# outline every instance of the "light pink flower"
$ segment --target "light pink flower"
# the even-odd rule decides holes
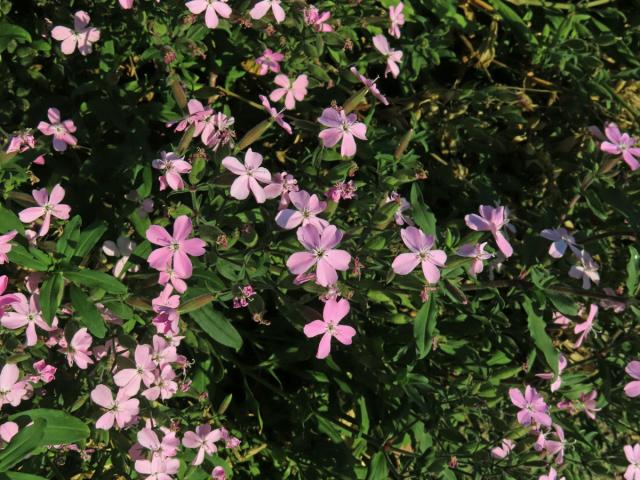
[[[436,284],[440,277],[440,273],[439,268],[444,267],[447,257],[446,253],[441,250],[432,250],[434,243],[434,237],[431,235],[426,235],[419,229],[411,226],[401,230],[401,236],[405,244],[412,253],[404,253],[397,256],[392,263],[392,268],[395,273],[399,275],[406,275],[410,273],[419,265],[421,265],[426,280],[432,285]]]
[[[148,387],[152,384],[155,378],[155,373],[156,366],[152,358],[150,345],[137,345],[134,353],[135,363],[135,368],[128,368],[120,370],[114,375],[114,383],[119,387],[123,388],[129,396],[135,396],[140,389],[141,381]]]
[[[622,134],[615,123],[609,123],[605,128],[605,134],[608,140],[601,143],[600,148],[602,151],[613,155],[622,155],[623,160],[628,164],[632,171],[637,170],[640,164],[636,157],[640,157],[640,147],[637,147],[637,139],[626,133]]]
[[[220,112],[215,112],[204,120],[204,127],[201,135],[201,139],[204,144],[215,152],[220,147],[228,144],[232,146],[235,136],[235,132],[232,128],[235,122],[234,117],[229,117]]]
[[[187,289],[187,285],[184,280],[189,278],[187,276],[182,276],[173,270],[171,266],[167,265],[161,270],[160,270],[158,282],[160,285],[165,286],[170,283],[173,287],[178,293],[184,293]]]
[[[407,199],[401,196],[396,192],[391,192],[385,199],[385,204],[395,202],[399,205],[395,213],[394,212],[394,217],[396,224],[401,226],[405,224],[410,226],[414,226],[413,222],[407,214],[406,216],[403,212],[410,209],[411,206]]]
[[[228,156],[222,160],[222,165],[231,172],[238,176],[231,185],[230,192],[231,196],[239,200],[245,200],[251,191],[258,203],[264,203],[267,198],[263,187],[259,183],[271,183],[271,175],[267,169],[261,166],[263,159],[262,155],[249,148],[245,154],[243,165],[236,157]]]
[[[168,265],[183,278],[190,278],[192,274],[192,263],[188,256],[202,256],[205,252],[205,242],[198,238],[189,238],[193,230],[191,219],[185,215],[181,215],[174,221],[173,232],[171,236],[164,227],[153,225],[146,231],[146,237],[152,244],[161,246],[162,247],[152,251],[147,260],[150,266],[157,270],[164,270]]]
[[[310,224],[321,230],[328,226],[329,222],[316,216],[326,209],[326,202],[320,201],[315,194],[311,195],[305,191],[290,192],[290,200],[297,210],[287,209],[281,210],[277,215],[275,219],[276,223],[282,228],[289,230],[297,227],[301,225],[304,226]]]
[[[506,458],[515,447],[517,445],[511,440],[507,438],[502,440],[501,445],[497,447],[495,447],[491,450],[491,454],[494,458],[498,459],[502,459]]]
[[[340,321],[349,313],[350,308],[349,301],[342,299],[338,301],[328,300],[325,304],[323,310],[323,320],[315,320],[305,325],[304,330],[305,335],[309,338],[322,335],[318,348],[316,356],[319,359],[324,359],[329,355],[331,347],[331,340],[334,336],[338,341],[344,345],[350,345],[352,342],[352,337],[357,333],[353,327],[344,325],[339,325]]]
[[[66,341],[61,342],[61,353],[65,353],[67,356],[67,361],[70,368],[74,363],[81,369],[85,369],[94,362],[90,357],[90,350],[92,342],[92,336],[88,333],[87,328],[80,328],[73,336],[67,346]]]
[[[600,279],[598,271],[599,267],[598,265],[586,250],[582,250],[577,256],[580,263],[571,267],[569,271],[569,276],[576,279],[582,279],[582,289],[590,289],[592,280],[596,284],[598,284]]]
[[[560,387],[562,383],[561,374],[567,366],[567,362],[566,357],[561,353],[558,358],[558,376],[554,379],[554,373],[544,373],[536,374],[537,377],[548,381],[554,380],[553,381],[550,388],[551,392],[557,391]]]
[[[329,128],[322,130],[319,135],[324,147],[331,148],[341,141],[341,157],[352,157],[357,151],[356,145],[354,137],[363,140],[367,140],[366,135],[367,126],[364,123],[358,122],[355,114],[346,115],[343,109],[325,108],[318,120],[319,123]]]
[[[343,234],[333,224],[321,230],[310,224],[299,228],[297,232],[298,241],[308,250],[304,252],[296,252],[287,259],[287,267],[292,274],[297,275],[305,273],[315,265],[316,271],[317,283],[325,287],[335,283],[338,279],[337,270],[347,271],[352,256],[346,251],[334,248],[342,239]]]
[[[511,400],[514,405],[521,409],[517,415],[518,422],[523,426],[527,426],[533,423],[539,425],[550,427],[552,422],[548,412],[548,407],[543,398],[539,395],[535,389],[527,384],[524,396],[519,389],[513,388],[509,389],[509,395]]]
[[[38,381],[42,381],[44,383],[49,383],[55,379],[55,375],[57,368],[52,365],[46,364],[45,360],[39,360],[33,364],[33,368],[35,369],[38,374]]]
[[[100,39],[100,30],[94,27],[89,27],[90,17],[87,12],[81,10],[74,13],[74,30],[67,27],[59,26],[54,27],[51,34],[54,39],[61,42],[61,49],[64,54],[69,55],[73,53],[77,46],[80,53],[86,56],[92,52],[92,45]]]
[[[3,327],[14,330],[26,326],[26,332],[27,346],[32,346],[36,345],[38,338],[36,330],[36,326],[47,332],[55,331],[56,327],[53,323],[50,327],[43,319],[38,301],[37,296],[33,295],[28,300],[23,294],[19,293],[14,295],[16,301],[12,304],[13,312],[6,312],[0,321]]]
[[[563,429],[558,425],[554,425],[555,434],[557,439],[555,440],[545,440],[544,444],[544,448],[547,454],[552,456],[555,455],[555,463],[558,465],[562,465],[564,458],[564,453],[566,441]]]
[[[39,206],[27,208],[18,213],[20,220],[24,223],[31,223],[44,215],[43,222],[39,232],[39,236],[43,236],[47,234],[49,230],[51,221],[51,216],[62,220],[66,220],[70,217],[71,206],[61,203],[65,195],[65,190],[58,184],[53,187],[50,197],[46,188],[32,191],[32,195]]]
[[[400,32],[400,28],[405,22],[405,18],[402,12],[404,5],[401,1],[395,6],[389,6],[389,15],[390,25],[388,31],[390,35],[396,38],[400,38],[401,34]]]
[[[191,431],[185,432],[182,442],[183,446],[193,449],[199,449],[191,465],[198,465],[202,464],[206,455],[211,455],[217,452],[218,449],[216,443],[222,439],[222,433],[221,429],[212,430],[211,425],[203,425],[196,427],[195,432]]]
[[[487,242],[476,244],[467,244],[463,245],[457,250],[456,255],[464,257],[468,257],[473,259],[468,269],[469,275],[474,277],[483,271],[484,266],[483,261],[487,260],[493,257],[495,255],[484,251],[487,244]]]
[[[265,49],[262,55],[256,59],[256,64],[260,65],[260,70],[258,71],[258,75],[264,76],[270,71],[274,73],[280,73],[280,64],[284,59],[284,55],[279,52],[275,52],[270,49]]]
[[[575,239],[566,229],[561,227],[557,229],[545,229],[539,234],[546,239],[552,241],[552,243],[549,249],[549,255],[555,258],[561,258],[565,253],[567,246],[577,255],[579,255],[579,251],[576,247]]]
[[[226,480],[226,474],[224,468],[220,466],[217,466],[212,470],[211,475],[212,480]]]
[[[138,415],[139,409],[139,400],[130,398],[131,397],[125,390],[120,389],[117,394],[115,400],[110,389],[105,385],[101,384],[91,391],[91,400],[96,404],[108,410],[96,421],[96,428],[107,430],[113,428],[114,423],[120,428],[124,428]]]
[[[131,9],[133,6],[134,0],[119,0],[119,2],[120,6],[124,9]]]
[[[594,304],[591,304],[587,318],[584,322],[576,325],[574,329],[574,333],[579,334],[579,336],[574,344],[574,348],[579,348],[583,343],[589,333],[591,332],[595,318],[598,312],[598,306]]]
[[[491,232],[501,252],[508,258],[513,254],[513,249],[501,230],[501,229],[507,225],[508,221],[505,207],[501,206],[495,208],[481,204],[479,208],[480,215],[474,214],[465,215],[465,222],[468,227],[475,231],[487,231]]]
[[[166,365],[177,361],[178,356],[175,346],[170,344],[166,339],[158,335],[154,335],[152,341],[153,348],[152,355],[153,360],[158,367],[162,368]]]
[[[626,395],[632,398],[634,398],[640,395],[640,361],[635,360],[630,362],[625,369],[626,373],[636,380],[631,382],[625,385],[624,390]]]
[[[557,477],[557,471],[552,467],[551,467],[548,475],[541,475],[538,480],[567,480],[564,476],[559,479]]]
[[[634,446],[626,445],[624,448],[624,452],[629,464],[625,472],[624,476],[625,480],[640,480],[640,444],[636,443]]]
[[[30,149],[35,148],[35,140],[32,134],[27,132],[22,133],[14,135],[9,139],[9,144],[6,153],[11,153],[18,152],[22,153]]]
[[[300,75],[292,82],[285,74],[280,74],[275,77],[274,82],[279,87],[272,91],[269,97],[271,101],[277,102],[283,97],[285,97],[285,105],[286,109],[291,110],[295,108],[296,101],[302,101],[307,94],[308,78],[305,74]]]
[[[0,425],[0,440],[5,443],[9,443],[14,436],[19,432],[19,426],[14,422],[8,421]]]
[[[232,10],[226,2],[226,0],[193,0],[187,2],[186,5],[190,12],[197,15],[205,11],[205,23],[208,28],[213,29],[217,28],[219,21],[218,16],[225,18],[229,18],[232,12]]]
[[[48,118],[50,123],[42,121],[37,126],[38,130],[43,134],[47,136],[53,136],[52,142],[54,150],[61,152],[65,151],[69,145],[76,145],[77,141],[76,137],[72,135],[77,129],[73,121],[69,119],[62,121],[61,118],[60,111],[56,108],[48,108]]]
[[[10,306],[14,303],[20,301],[19,297],[13,294],[9,294],[3,295],[8,285],[9,281],[8,277],[5,275],[0,276],[0,321],[5,313],[4,307]]]
[[[0,265],[7,263],[9,262],[7,254],[12,250],[11,240],[17,235],[17,231],[13,230],[7,233],[0,236]]]
[[[559,325],[561,329],[566,329],[570,324],[571,323],[570,319],[565,316],[559,312],[553,312],[552,317],[554,324]]]
[[[179,333],[178,323],[179,319],[179,314],[177,310],[180,303],[180,299],[179,295],[172,295],[173,289],[171,285],[167,284],[162,291],[159,296],[152,300],[152,310],[158,314],[152,321],[160,333],[167,335],[175,335]]]
[[[280,196],[280,199],[278,209],[281,210],[287,207],[290,202],[290,193],[300,191],[294,176],[289,174],[286,171],[272,175],[272,183],[264,187],[265,193],[268,199],[272,199]]]
[[[389,45],[388,41],[384,35],[380,34],[373,37],[373,43],[376,49],[386,58],[387,66],[385,70],[385,78],[390,72],[394,78],[397,78],[400,72],[400,69],[398,65],[402,60],[403,52],[399,50],[392,50]]]
[[[165,364],[155,378],[153,386],[143,391],[142,395],[150,401],[155,401],[159,398],[165,400],[173,397],[178,390],[178,384],[173,380],[177,377],[170,364]]]
[[[175,131],[180,132],[185,131],[189,126],[194,126],[193,138],[200,136],[206,124],[205,121],[216,112],[210,107],[204,107],[200,100],[192,99],[187,102],[187,108],[189,113],[188,116],[177,122],[170,123],[166,126],[172,126],[176,124]]]
[[[626,303],[623,301],[617,301],[613,299],[601,299],[598,304],[606,310],[613,310],[614,313],[620,313],[626,311]],[[608,287],[603,288],[603,292],[611,297],[619,296],[613,289]]]
[[[596,390],[594,390],[588,393],[582,393],[579,398],[582,405],[582,409],[587,416],[593,420],[596,418],[596,414],[600,409],[596,407],[596,400],[598,393]]]
[[[314,6],[310,6],[307,8],[305,8],[303,12],[305,24],[309,25],[317,32],[321,33],[332,32],[334,27],[326,23],[331,17],[331,13],[327,11],[321,12]]]
[[[16,364],[5,364],[0,372],[0,409],[4,404],[9,404],[14,407],[19,405],[27,392],[24,382],[18,380],[20,373]]]
[[[147,427],[139,431],[137,435],[138,445],[141,447],[150,451],[154,457],[164,458],[176,456],[180,444],[179,440],[174,432],[168,429],[162,429],[164,434],[162,441],[161,441],[156,433],[148,425]]]
[[[271,106],[268,99],[262,95],[258,95],[264,108],[280,127],[284,129],[288,134],[292,134],[292,129],[291,125],[284,120],[283,110],[278,113],[277,109]]]
[[[102,249],[105,255],[112,257],[120,257],[117,262],[116,262],[112,271],[113,276],[119,278],[123,278],[126,273],[124,269],[130,257],[138,245],[128,237],[120,236],[116,242],[109,240],[105,241],[102,246]],[[136,271],[139,269],[134,265],[129,268],[128,271]]]
[[[151,460],[137,460],[134,465],[135,470],[140,474],[147,475],[144,480],[173,480],[173,475],[177,474],[180,466],[180,461],[177,459],[158,456],[154,456]]]
[[[350,70],[364,85],[374,96],[377,99],[384,105],[389,105],[387,98],[382,94],[375,83],[377,79],[373,80],[368,79],[364,75],[360,74],[356,67],[352,66]]]
[[[337,203],[342,199],[351,199],[355,197],[355,193],[357,189],[356,185],[354,183],[352,179],[347,182],[338,182],[326,192],[325,191],[325,196],[332,201]]]
[[[249,13],[252,18],[256,20],[260,19],[266,15],[271,8],[275,19],[277,23],[283,22],[285,18],[285,13],[281,5],[281,0],[262,0],[255,4],[255,6],[251,9]]]
[[[161,154],[161,158],[153,160],[152,165],[155,169],[161,170],[164,173],[159,177],[160,191],[165,190],[168,186],[172,191],[185,189],[184,182],[180,174],[190,173],[192,167],[190,163],[184,160],[184,157],[179,157],[175,153],[162,151]]]

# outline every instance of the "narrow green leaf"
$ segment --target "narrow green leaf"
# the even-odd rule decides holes
[[[40,304],[43,316],[46,322],[50,325],[61,303],[64,292],[64,280],[62,274],[58,273],[55,273],[44,281],[41,288],[40,295]]]
[[[75,252],[74,256],[82,258],[89,253],[101,238],[106,231],[108,226],[102,222],[88,226],[88,228],[81,232]]]
[[[16,472],[14,471],[8,471],[10,472],[0,473],[0,480],[47,480],[46,478],[41,476],[27,473]]]
[[[208,294],[203,294],[191,299],[187,301],[178,308],[179,313],[188,313],[196,310],[201,308],[210,303],[215,299],[214,295]]]
[[[377,452],[372,458],[369,467],[366,479],[369,480],[386,480],[389,478],[389,474],[387,460],[384,452]]]
[[[23,234],[24,234],[24,226],[16,214],[12,211],[1,205],[0,206],[0,235],[9,232],[7,231],[15,230]]]
[[[435,300],[435,294],[431,294],[428,300],[421,307],[416,316],[414,322],[414,337],[416,342],[416,346],[419,360],[426,357],[431,350],[431,345],[436,325],[437,315],[437,304]]]
[[[28,269],[43,272],[47,270],[51,262],[45,262],[35,257],[24,246],[14,244],[8,255],[10,262],[14,263]]]
[[[127,287],[121,282],[112,276],[103,272],[88,270],[80,270],[82,271],[70,272],[65,272],[64,275],[67,279],[77,284],[91,288],[99,288],[114,294],[123,294],[127,293]]]
[[[629,251],[630,257],[626,267],[627,275],[626,285],[629,297],[634,297],[638,286],[640,265],[640,256],[638,252],[635,247],[629,245]]]
[[[221,344],[232,348],[238,351],[241,347],[243,342],[241,336],[235,328],[221,313],[216,311],[211,306],[207,306],[191,312],[189,314],[194,320],[198,326],[214,340]]]
[[[107,330],[106,327],[105,322],[97,308],[89,299],[80,288],[74,285],[71,285],[70,292],[71,301],[76,315],[75,316],[81,324],[87,327],[91,334],[99,338],[104,338]]]
[[[554,349],[552,341],[546,332],[546,325],[542,317],[536,314],[529,298],[526,298],[522,305],[528,317],[528,328],[535,345],[542,353],[548,365],[554,373],[556,375],[558,375],[558,352]]]
[[[424,202],[421,190],[418,184],[414,183],[412,186],[410,196],[410,201],[415,222],[425,234],[431,235],[435,235],[436,229],[436,219],[434,214]]]

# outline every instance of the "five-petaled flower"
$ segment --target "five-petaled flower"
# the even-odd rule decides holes
[[[225,2],[228,0],[193,0],[186,3],[186,6],[190,12],[197,15],[205,11],[205,23],[208,28],[213,29],[217,28],[219,21],[218,16],[225,18],[229,18],[232,12],[231,7]]]
[[[42,237],[48,233],[50,226],[52,216],[62,220],[68,220],[71,209],[69,205],[61,203],[65,196],[65,190],[58,184],[53,187],[50,196],[46,188],[32,191],[33,198],[39,206],[26,208],[19,213],[20,220],[24,223],[30,223],[44,216],[43,222],[38,235]]]
[[[640,163],[636,157],[640,157],[640,147],[637,146],[638,140],[626,133],[621,133],[618,127],[615,123],[609,123],[605,128],[605,134],[608,141],[603,141],[600,146],[602,151],[613,155],[621,155],[624,161],[628,164],[632,171],[636,170],[640,167]]]
[[[255,20],[260,19],[266,15],[271,8],[275,19],[277,23],[283,22],[285,18],[285,13],[281,5],[281,0],[261,0],[251,9],[249,13],[251,17]]]
[[[275,219],[277,224],[282,228],[290,230],[301,225],[304,226],[310,224],[321,230],[328,226],[329,222],[316,216],[325,210],[327,205],[326,202],[320,200],[316,194],[311,195],[305,191],[298,191],[289,193],[291,202],[298,210],[286,209],[279,211]]]
[[[293,82],[285,74],[280,74],[275,77],[274,82],[279,88],[274,89],[269,96],[270,100],[276,102],[285,96],[285,101],[284,101],[286,109],[291,110],[295,108],[296,101],[302,101],[307,94],[308,78],[306,74],[299,75]]]
[[[392,268],[395,273],[399,275],[406,275],[410,273],[419,265],[421,265],[425,279],[432,285],[436,284],[440,278],[440,268],[444,267],[447,259],[445,251],[432,249],[435,241],[434,236],[424,234],[420,229],[410,226],[401,230],[401,236],[405,244],[412,253],[402,253],[395,258],[392,264]]]
[[[70,144],[72,146],[77,144],[77,138],[71,134],[77,131],[77,129],[74,123],[71,119],[61,120],[61,116],[60,111],[56,108],[53,107],[48,109],[48,119],[50,123],[42,121],[37,126],[38,130],[43,134],[47,136],[53,136],[52,142],[54,150],[61,152],[65,151]]]
[[[549,255],[555,258],[561,258],[565,253],[567,246],[577,255],[579,255],[579,251],[576,247],[576,243],[574,237],[564,228],[561,227],[556,229],[545,229],[541,231],[540,235],[544,238],[552,242],[549,248]]]
[[[168,187],[172,190],[181,190],[185,188],[185,185],[181,175],[190,172],[192,168],[191,164],[183,159],[185,157],[179,157],[176,153],[161,151],[161,158],[153,160],[152,164],[153,168],[158,169],[164,173],[159,177],[160,191],[164,190]]]
[[[509,258],[513,253],[513,249],[501,230],[504,227],[508,224],[507,212],[505,207],[501,206],[494,208],[490,206],[482,205],[479,208],[480,215],[474,214],[469,214],[465,216],[465,223],[471,229],[477,231],[487,231],[491,232],[500,250],[505,257]]]
[[[373,43],[376,49],[385,57],[387,64],[385,71],[385,78],[390,72],[394,78],[397,78],[400,72],[400,67],[397,65],[402,61],[403,52],[399,50],[394,50],[390,48],[387,38],[384,35],[380,34],[373,37]]]
[[[123,428],[129,424],[138,414],[139,410],[139,400],[131,397],[125,389],[120,389],[114,399],[111,390],[105,385],[99,383],[91,392],[91,400],[96,404],[108,410],[96,421],[96,429],[110,430],[116,424],[119,428]]]
[[[251,191],[258,203],[264,203],[267,198],[264,189],[259,183],[267,184],[271,182],[271,174],[267,169],[261,166],[263,160],[263,156],[249,148],[245,154],[243,165],[237,158],[231,156],[225,157],[222,161],[222,165],[228,170],[239,176],[233,182],[230,189],[231,196],[239,200],[245,200]]]
[[[100,30],[94,27],[89,27],[90,17],[87,12],[81,10],[74,13],[74,29],[62,26],[58,26],[54,27],[51,33],[52,37],[56,40],[61,41],[61,49],[64,54],[69,55],[73,53],[77,46],[80,53],[86,56],[92,52],[92,45],[100,39]]]
[[[329,128],[322,130],[319,135],[324,147],[330,148],[336,145],[341,140],[341,157],[351,157],[356,154],[357,149],[354,137],[363,140],[367,140],[366,135],[367,128],[365,124],[357,121],[357,116],[353,113],[346,115],[343,109],[325,108],[318,120],[319,123]]]
[[[350,307],[348,300],[342,299],[338,301],[331,299],[325,303],[323,310],[323,319],[314,320],[304,326],[304,333],[309,338],[322,335],[318,348],[316,356],[319,359],[324,359],[329,355],[331,347],[331,339],[334,338],[344,345],[350,345],[352,342],[352,337],[357,333],[353,327],[344,325],[339,325],[340,321],[349,313]]]
[[[390,25],[388,31],[390,35],[396,38],[400,38],[401,35],[400,28],[405,22],[405,18],[403,12],[404,5],[401,1],[395,6],[389,6],[389,15]]]
[[[535,389],[528,385],[526,385],[524,396],[518,388],[513,388],[509,389],[509,395],[513,404],[521,409],[517,415],[518,422],[523,426],[527,426],[533,423],[540,426],[551,427],[552,421],[548,411],[548,407],[544,400]]]
[[[640,480],[640,444],[636,442],[635,446],[627,445],[624,448],[624,452],[626,457],[629,464],[624,474],[625,480]]]

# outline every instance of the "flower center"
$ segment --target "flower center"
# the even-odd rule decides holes
[[[173,240],[169,246],[169,248],[172,252],[176,252],[180,249],[180,245],[179,242],[174,241]]]
[[[321,249],[315,249],[313,253],[318,259],[322,258],[325,254],[325,251]]]

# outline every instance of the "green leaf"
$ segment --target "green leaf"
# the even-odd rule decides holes
[[[64,232],[56,244],[56,251],[64,256],[65,258],[69,258],[73,253],[76,247],[79,236],[79,231],[82,221],[80,216],[76,215],[65,226]]]
[[[82,258],[89,253],[107,230],[107,226],[102,222],[91,225],[81,233],[78,241],[78,245],[75,251],[74,256]]]
[[[419,360],[426,357],[431,350],[431,344],[436,325],[438,307],[435,300],[435,294],[431,294],[426,302],[422,306],[415,317],[414,324],[414,337],[416,342],[416,346]]]
[[[576,302],[572,301],[568,296],[550,291],[551,290],[545,290],[546,295],[557,310],[564,315],[575,316],[578,314],[578,308]]]
[[[27,473],[23,473],[19,472],[9,471],[10,472],[0,473],[0,480],[47,480],[46,478],[41,476]]]
[[[189,314],[203,331],[209,335],[212,339],[221,344],[235,349],[237,352],[241,347],[243,342],[241,336],[235,328],[220,312],[216,311],[211,307],[208,306],[191,312]]]
[[[425,234],[435,236],[436,230],[436,219],[434,214],[424,202],[421,190],[418,184],[415,182],[412,186],[410,196],[410,201],[415,222]]]
[[[215,299],[214,295],[208,294],[203,294],[189,300],[182,304],[177,310],[181,313],[188,313],[196,310],[201,308],[210,303]]]
[[[558,352],[554,349],[552,341],[546,332],[546,325],[542,317],[541,317],[535,313],[530,298],[526,298],[522,305],[528,317],[528,328],[535,345],[542,353],[548,365],[554,373],[556,375],[558,375]]]
[[[46,421],[40,418],[35,421],[31,426],[22,429],[9,443],[0,453],[0,472],[5,472],[24,459],[42,445],[42,440],[45,431]]]
[[[65,272],[64,275],[67,279],[77,284],[92,288],[99,288],[114,294],[123,294],[127,293],[127,287],[114,277],[103,272],[88,270],[80,270],[82,271],[70,272]]]
[[[103,339],[107,331],[105,322],[95,305],[89,299],[80,288],[74,285],[71,285],[70,292],[71,301],[74,308],[75,318],[79,318],[79,322],[88,328],[92,335]]]
[[[387,460],[384,452],[377,452],[372,458],[369,467],[366,479],[369,480],[386,480],[389,478],[389,474]]]
[[[638,286],[639,277],[640,257],[635,247],[629,245],[629,251],[630,257],[626,267],[627,275],[626,285],[629,297],[634,297],[636,290]]]
[[[58,273],[55,273],[44,281],[42,285],[39,299],[43,316],[46,322],[50,325],[61,303],[64,292],[64,280],[62,274]]]
[[[23,417],[28,417],[36,423],[40,421],[46,422],[46,427],[41,435],[40,445],[50,445],[67,444],[81,442],[90,436],[90,430],[88,426],[79,419],[65,412],[60,410],[42,408],[29,410],[17,413],[8,418],[13,421]]]
[[[24,235],[24,226],[16,214],[12,211],[0,205],[0,235],[12,230],[16,230]]]
[[[14,245],[8,255],[10,262],[14,263],[28,269],[42,272],[46,271],[51,263],[46,263],[42,260],[36,257],[28,250],[21,245]]]

